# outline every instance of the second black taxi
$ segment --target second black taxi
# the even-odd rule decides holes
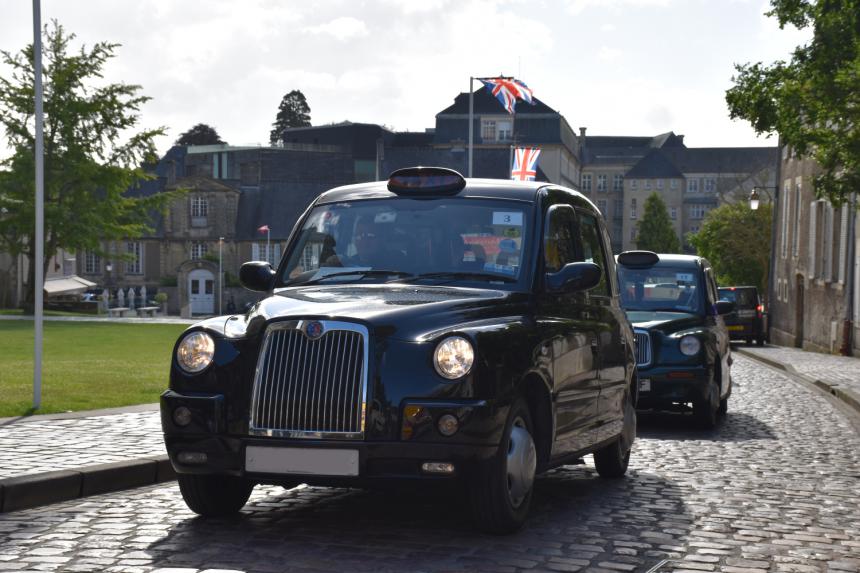
[[[732,360],[728,333],[722,317],[734,308],[731,302],[719,300],[713,269],[705,258],[690,255],[658,254],[648,251],[626,251],[617,257],[622,304],[633,327],[636,341],[639,382],[639,409],[687,409],[691,404],[693,415],[702,427],[713,428],[721,415],[726,413],[732,389],[731,370]]]
[[[162,422],[167,449],[184,499],[192,510],[207,517],[239,512],[256,484],[365,485],[407,480],[428,486],[437,481],[464,484],[478,527],[496,533],[514,531],[526,520],[537,473],[592,455],[600,476],[620,478],[627,469],[636,426],[635,403],[637,390],[633,334],[619,302],[617,279],[607,232],[599,211],[581,194],[555,185],[469,179],[442,168],[412,168],[394,172],[388,181],[343,187],[321,194],[298,221],[277,270],[263,261],[244,264],[240,277],[246,287],[266,294],[247,314],[212,318],[189,328],[175,344],[169,388],[161,397]]]

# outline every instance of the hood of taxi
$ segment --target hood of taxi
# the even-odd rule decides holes
[[[525,311],[528,297],[524,294],[498,290],[451,287],[446,286],[392,285],[351,285],[294,287],[282,289],[258,303],[244,319],[248,336],[258,332],[270,321],[296,319],[344,320],[365,324],[374,334],[404,340],[417,340],[435,331],[471,322],[516,315]]]
[[[698,314],[690,313],[679,311],[652,311],[628,310],[626,313],[628,318],[634,327],[649,330],[659,330],[667,334],[685,329],[702,325],[705,318]]]

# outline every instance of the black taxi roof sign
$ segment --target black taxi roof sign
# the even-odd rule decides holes
[[[655,253],[651,251],[641,250],[633,250],[631,251],[625,251],[618,255],[617,262],[622,265],[628,267],[649,267],[655,265],[659,260],[659,256]]]
[[[388,180],[388,190],[400,194],[430,195],[437,194],[456,194],[466,186],[466,179],[457,171],[441,167],[425,167],[419,166],[400,169],[391,173]]]

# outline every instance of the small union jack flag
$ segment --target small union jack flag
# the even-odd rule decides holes
[[[536,174],[538,158],[540,153],[540,149],[534,148],[516,148],[514,151],[514,158],[511,175],[511,180],[526,181],[534,181],[536,178]]]
[[[517,100],[522,100],[530,104],[534,105],[533,92],[524,83],[514,78],[510,78],[498,77],[500,78],[480,79],[486,88],[499,100],[508,113],[514,114]]]

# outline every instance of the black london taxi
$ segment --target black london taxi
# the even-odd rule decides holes
[[[686,410],[691,403],[694,418],[705,428],[713,428],[726,412],[732,388],[731,373],[731,357],[728,333],[722,317],[733,309],[733,303],[719,300],[713,271],[707,260],[699,256],[654,253],[649,251],[627,251],[617,256],[617,268],[622,304],[633,327],[636,341],[640,409],[675,409]]]
[[[734,302],[734,310],[723,317],[731,340],[744,340],[749,344],[755,343],[760,346],[764,345],[768,338],[767,333],[766,318],[761,300],[759,296],[757,287],[751,286],[732,286],[718,288],[719,299]]]
[[[626,471],[635,434],[636,383],[633,333],[619,303],[617,280],[604,222],[594,204],[577,192],[550,184],[464,178],[453,170],[424,167],[395,171],[387,181],[339,187],[319,196],[297,222],[277,269],[264,262],[244,263],[239,276],[245,287],[266,294],[247,314],[211,318],[189,328],[175,344],[168,389],[161,397],[161,417],[166,445],[186,504],[204,517],[232,514],[244,507],[255,484],[372,486],[402,479],[427,484],[457,481],[465,486],[477,526],[492,533],[512,532],[522,525],[529,509],[536,474],[592,454],[597,471],[603,477],[621,477]]]

